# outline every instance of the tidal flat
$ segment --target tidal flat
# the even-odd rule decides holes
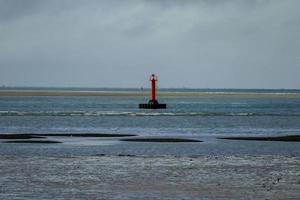
[[[300,142],[300,135],[288,135],[286,136],[270,136],[266,137],[260,136],[259,137],[255,136],[245,137],[247,136],[239,137],[223,137],[219,139],[232,140],[241,140],[258,141],[273,141],[290,142]]]
[[[0,155],[0,199],[95,199],[221,199],[267,199],[298,199],[300,195],[300,173],[299,169],[300,157],[274,156],[209,156],[187,157],[165,156],[157,157],[133,156],[108,156],[104,155],[94,156],[73,156],[69,157],[51,156],[6,156]]]
[[[158,137],[132,137],[124,138],[71,137],[67,134],[36,134],[48,137],[43,140],[34,138],[26,140],[3,140],[11,143],[2,143],[0,147],[0,199],[31,199],[35,200],[42,199],[104,199],[108,200],[133,199],[246,199],[298,199],[300,192],[300,161],[299,152],[296,148],[295,153],[285,148],[300,147],[295,143],[291,142],[255,141],[206,140],[202,142],[194,142],[195,140],[170,137],[166,138]],[[46,139],[64,141],[60,144],[53,143],[46,144],[38,142],[51,141]],[[273,151],[280,146],[281,151]],[[252,151],[257,148],[259,152]],[[240,150],[245,148],[245,152]]]

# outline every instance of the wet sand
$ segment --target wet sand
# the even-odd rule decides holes
[[[98,134],[96,133],[51,133],[47,134],[45,133],[43,134],[0,134],[0,139],[5,139],[4,143],[63,143],[59,141],[39,140],[30,140],[32,139],[39,138],[43,138],[47,139],[49,137],[68,137],[73,138],[71,137],[94,138],[112,138],[127,137],[124,139],[119,139],[120,141],[135,142],[156,142],[160,143],[165,142],[171,143],[188,142],[203,142],[199,140],[185,138],[165,137],[138,137],[130,138],[138,135],[132,134],[106,134],[102,133]]]
[[[4,141],[4,143],[32,143],[43,144],[47,144],[60,143],[64,143],[59,141],[45,140],[10,140],[8,141]]]
[[[60,137],[127,137],[136,136],[138,135],[132,134],[115,134],[97,133],[52,133],[46,134],[48,133],[42,134],[37,134],[33,133],[35,134],[0,134],[0,139],[25,139],[40,138],[44,138],[53,136]]]
[[[110,156],[81,156],[61,157],[59,155],[54,157],[50,156],[0,156],[0,199],[29,199],[33,200],[42,199],[104,199],[108,200],[133,199],[233,199],[299,199],[300,193],[300,173],[299,169],[300,161],[299,157],[275,156],[210,156],[188,157],[150,157]]]
[[[182,138],[174,138],[158,137],[145,137],[141,138],[132,138],[120,139],[120,141],[137,142],[168,142],[172,143],[183,142],[203,142],[199,140],[198,140]]]
[[[0,134],[0,139],[25,139],[40,138],[44,138],[44,137],[36,135],[26,134]]]
[[[1,143],[0,164],[0,199],[28,199],[33,200],[46,199],[105,199],[109,200],[130,199],[243,199],[297,199],[300,195],[300,157],[296,154],[280,155],[276,154],[270,155],[262,153],[255,155],[242,154],[238,155],[217,153],[211,153],[197,154],[194,150],[201,148],[208,148],[211,143],[206,141],[202,143],[192,142],[177,143],[178,140],[185,139],[174,137],[165,138],[143,137],[114,138],[109,139],[110,145],[101,146],[101,142],[106,141],[108,137],[82,137],[77,133],[79,137],[72,138],[70,133],[58,133],[54,134],[36,134],[40,136],[47,136],[46,139],[11,140],[7,143]],[[187,148],[192,148],[192,154],[168,154],[166,150],[175,148],[181,151]],[[154,149],[161,148],[158,154],[140,152],[141,148]],[[218,146],[228,143],[232,146],[238,145],[235,141],[227,142],[223,140],[216,140]],[[148,143],[131,142],[127,140],[143,139]],[[86,142],[77,144],[69,141],[86,140]],[[56,145],[56,141],[62,141],[65,143]],[[18,136],[22,137],[22,134],[15,134],[14,139]],[[86,144],[97,141],[91,146]],[[287,146],[283,141],[282,145]]]
[[[100,133],[50,133],[48,134],[30,134],[33,136],[48,136],[65,137],[127,137],[136,136],[138,135],[132,134],[116,134]]]
[[[104,138],[109,137],[107,138],[123,137],[127,137],[124,139],[120,139],[120,141],[135,142],[203,142],[200,140],[191,139],[187,138],[163,137],[133,137],[138,135],[133,134],[118,134],[96,133],[45,133],[43,134],[0,134],[0,139],[9,140],[32,139],[36,138],[59,137],[76,137],[95,138],[99,137],[100,138]],[[265,137],[261,136],[257,137],[244,137],[246,136],[240,137],[225,137],[219,138],[217,139],[232,140],[238,140],[261,141],[271,141],[294,142],[300,142],[300,135],[289,135],[285,136],[271,136]]]
[[[300,135],[291,135],[287,136],[271,137],[226,137],[220,138],[218,139],[235,140],[242,140],[259,141],[274,141],[291,142],[300,142]]]

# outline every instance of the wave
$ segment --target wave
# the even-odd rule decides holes
[[[242,112],[131,112],[99,111],[44,111],[36,112],[10,111],[0,111],[0,116],[201,116],[206,117],[221,116],[242,116],[240,117],[247,116],[300,116],[300,113],[266,113],[258,112],[254,113]]]

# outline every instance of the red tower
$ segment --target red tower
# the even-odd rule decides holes
[[[144,109],[166,109],[166,104],[162,104],[158,103],[157,99],[156,98],[156,84],[157,78],[154,73],[150,76],[151,86],[151,98],[148,103],[149,104],[139,104],[139,108]]]
[[[150,76],[151,86],[151,99],[153,102],[157,101],[156,98],[156,86],[157,76],[156,78],[155,74],[153,74]]]

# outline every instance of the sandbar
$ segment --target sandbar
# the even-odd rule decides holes
[[[121,139],[121,141],[136,142],[168,142],[172,143],[183,142],[201,142],[203,141],[193,139],[177,138],[170,138],[160,137],[158,138],[154,137],[156,138],[149,137],[147,137],[142,138],[131,138]]]
[[[45,140],[9,140],[11,141],[6,141],[3,143],[41,143],[45,144],[58,143],[63,143],[59,141]]]
[[[284,136],[268,137],[237,137],[226,137],[220,138],[218,139],[235,140],[245,140],[262,141],[275,141],[292,142],[300,142],[300,135],[287,135],[289,136]]]
[[[35,135],[25,134],[0,134],[0,139],[26,139],[39,138],[43,138],[45,137]]]
[[[116,134],[100,133],[49,133],[47,134],[30,134],[33,136],[47,136],[64,137],[126,137],[135,136],[137,135],[131,134]]]

